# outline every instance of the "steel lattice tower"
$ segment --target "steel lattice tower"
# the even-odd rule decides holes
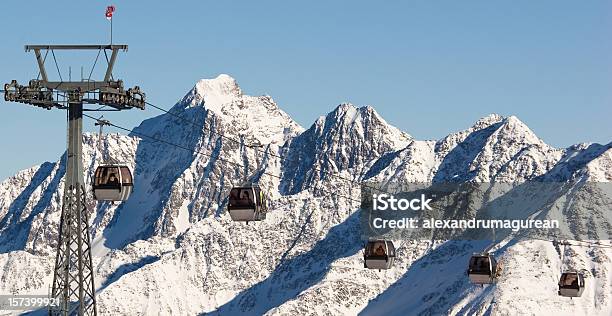
[[[95,291],[88,218],[85,201],[86,196],[82,158],[82,132],[83,104],[79,99],[79,94],[73,94],[68,97],[68,145],[66,157],[67,160],[63,201],[52,290],[52,297],[61,297],[62,308],[52,311],[52,315],[74,314],[77,310],[79,315],[96,315]],[[70,304],[76,298],[79,304]]]
[[[89,218],[86,206],[86,189],[85,185],[82,147],[83,111],[100,111],[100,109],[85,109],[84,104],[98,104],[111,107],[114,111],[135,108],[144,109],[145,96],[137,86],[126,91],[121,80],[112,80],[112,70],[119,50],[127,51],[127,45],[27,45],[25,51],[34,51],[38,63],[41,79],[31,80],[27,86],[21,86],[14,80],[5,86],[5,100],[9,101],[29,104],[47,109],[56,108],[67,110],[68,127],[65,182],[52,289],[52,298],[58,299],[62,304],[49,311],[49,315],[97,315],[95,293],[94,272],[92,263]],[[52,52],[55,61],[55,50],[98,50],[98,58],[101,51],[112,51],[103,81],[82,80],[78,81],[61,81],[54,82],[48,81],[41,50]]]

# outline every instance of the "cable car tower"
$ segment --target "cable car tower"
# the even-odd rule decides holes
[[[39,67],[39,77],[30,81],[27,86],[19,85],[16,80],[4,85],[4,101],[18,102],[44,108],[49,110],[53,108],[67,110],[68,132],[67,143],[65,183],[52,290],[52,297],[61,301],[60,307],[49,311],[50,315],[97,315],[95,295],[94,274],[92,263],[90,234],[86,204],[86,195],[82,157],[82,131],[84,111],[105,111],[101,109],[87,109],[85,105],[101,105],[115,111],[128,110],[134,108],[145,109],[145,95],[138,86],[125,90],[122,81],[113,79],[112,72],[119,51],[127,51],[127,45],[26,45],[25,52],[34,52]],[[63,81],[55,56],[56,50],[97,50],[96,63],[102,51],[107,58],[107,67],[103,81],[93,81],[89,78],[78,81]],[[49,81],[45,67],[46,55],[51,52],[60,76],[60,81]],[[109,61],[107,51],[112,53]],[[41,51],[46,52],[43,58]]]

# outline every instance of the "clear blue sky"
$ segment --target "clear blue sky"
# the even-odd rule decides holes
[[[35,57],[23,51],[23,44],[50,43],[108,43],[108,23],[103,16],[106,5],[113,4],[117,7],[114,23],[116,43],[128,43],[131,50],[119,58],[115,74],[129,85],[139,84],[146,92],[150,102],[166,107],[173,105],[199,79],[227,73],[236,78],[245,92],[252,95],[269,94],[295,119],[305,127],[340,103],[348,101],[358,105],[372,104],[386,120],[420,139],[436,139],[469,126],[479,118],[493,112],[518,116],[549,144],[561,147],[588,141],[607,143],[612,141],[612,2],[608,1],[362,1],[345,1],[51,1],[3,1],[0,19],[3,31],[0,60],[0,82],[17,79],[23,84],[36,75]],[[55,161],[65,149],[65,114],[61,111],[49,111],[0,101],[1,180],[21,169],[47,160]],[[116,124],[132,127],[144,119],[159,114],[155,109],[106,115]],[[61,54],[57,56],[65,77],[70,65],[76,78],[82,65],[90,66],[96,56],[93,52],[85,61]],[[48,73],[55,74],[53,63],[48,63]],[[93,130],[93,123],[86,120],[86,130]]]

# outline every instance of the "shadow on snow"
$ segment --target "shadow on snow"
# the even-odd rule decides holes
[[[0,236],[0,253],[25,249],[32,226],[32,222],[36,216],[44,212],[49,205],[54,194],[58,191],[59,185],[65,173],[65,154],[60,161],[58,169],[49,184],[43,192],[30,213],[24,220],[20,221],[22,214],[31,198],[32,194],[50,177],[57,163],[43,163],[33,176],[32,180],[13,202],[4,218],[0,222],[0,230],[6,229]]]
[[[490,244],[490,241],[461,241],[449,241],[429,252],[414,262],[400,279],[369,302],[367,306],[361,311],[359,315],[440,315],[448,313],[449,308],[459,303],[470,289],[480,288],[471,284],[466,275],[467,266],[469,259],[474,252],[479,252]],[[485,290],[492,287],[488,286]]]
[[[280,263],[270,275],[264,280],[241,292],[228,302],[220,307],[215,311],[205,315],[226,315],[247,313],[260,315],[295,298],[305,290],[318,283],[327,275],[333,262],[341,258],[352,256],[362,249],[363,245],[360,238],[359,221],[359,212],[356,211],[345,221],[331,228],[325,237],[317,242],[309,251],[288,259],[281,259]]]

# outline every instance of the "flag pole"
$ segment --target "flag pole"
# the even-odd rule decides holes
[[[108,6],[107,6],[105,15],[106,17],[110,22],[110,43],[112,46],[113,40],[113,14],[115,10],[115,7],[112,5]]]

